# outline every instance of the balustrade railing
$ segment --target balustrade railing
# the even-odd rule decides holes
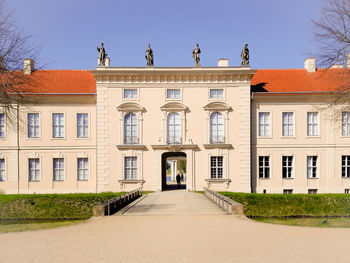
[[[181,144],[182,142],[182,138],[177,136],[168,136],[167,141],[168,144]]]
[[[126,136],[124,139],[124,144],[139,144],[139,138],[135,136]]]
[[[213,144],[222,144],[226,141],[225,140],[224,136],[212,136],[214,137],[210,137],[210,143]]]

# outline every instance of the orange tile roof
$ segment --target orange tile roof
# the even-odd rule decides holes
[[[342,88],[349,86],[350,82],[349,73],[348,69],[319,69],[315,72],[308,72],[304,69],[263,69],[257,71],[251,81],[252,89],[253,92],[284,92],[288,93],[299,92],[330,92],[337,91]]]
[[[91,72],[87,70],[40,70],[33,72],[30,76],[31,81],[28,88],[28,91],[33,93],[56,94],[80,94],[93,95],[96,91],[96,84],[95,79]]]

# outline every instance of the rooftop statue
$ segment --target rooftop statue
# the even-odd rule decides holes
[[[104,47],[104,45],[101,41],[101,46],[96,48],[98,49],[97,50],[99,54],[98,59],[98,65],[101,66],[105,66],[105,62],[107,57],[107,52],[106,54]]]
[[[148,48],[145,50],[146,54],[145,57],[147,62],[147,66],[151,66],[155,65],[153,63],[153,51],[150,47],[150,44],[148,44]]]
[[[249,53],[248,44],[245,44],[245,45],[241,53],[242,63],[241,61],[241,66],[249,65]]]
[[[192,52],[192,56],[194,60],[195,64],[195,66],[200,66],[199,61],[200,63],[200,59],[199,55],[201,52],[200,47],[199,49],[199,45],[197,42],[196,46]]]

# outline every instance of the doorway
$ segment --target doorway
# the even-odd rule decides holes
[[[186,189],[187,176],[186,171],[187,165],[186,158],[186,154],[182,152],[167,152],[162,154],[162,191],[171,190]],[[177,184],[177,178],[178,174],[180,178],[180,185]]]

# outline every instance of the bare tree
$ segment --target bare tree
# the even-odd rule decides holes
[[[3,112],[5,113],[10,124],[14,124],[16,122],[17,110],[17,105],[25,104],[29,102],[29,97],[24,94],[30,92],[34,84],[30,75],[23,74],[23,59],[28,58],[33,59],[37,57],[38,53],[38,48],[30,46],[29,41],[30,37],[23,34],[16,24],[13,22],[11,13],[6,10],[5,0],[0,0],[0,106]]]

